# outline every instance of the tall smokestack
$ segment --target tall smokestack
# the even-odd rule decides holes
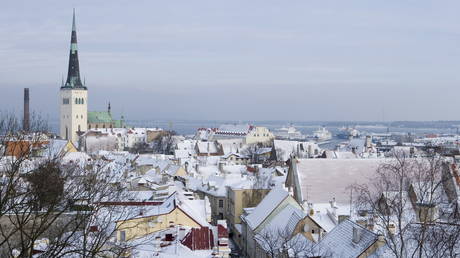
[[[29,102],[29,88],[24,88],[24,112],[23,125],[23,129],[25,132],[29,132],[30,128],[30,121]]]

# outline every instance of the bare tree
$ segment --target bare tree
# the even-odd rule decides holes
[[[174,136],[178,134],[174,131],[166,131],[162,133],[152,142],[153,146],[153,149],[154,153],[167,154],[173,154],[175,141]]]
[[[76,256],[81,257],[120,256],[133,246],[127,243],[116,241],[117,228],[126,220],[140,214],[132,207],[105,205],[109,201],[125,200],[128,193],[122,188],[110,182],[110,169],[106,169],[107,162],[101,160],[91,161],[86,160],[80,163],[64,160],[62,155],[42,157],[35,157],[37,150],[49,144],[49,140],[46,136],[46,127],[44,121],[37,119],[32,119],[31,128],[29,133],[22,132],[19,120],[12,114],[1,115],[0,120],[0,164],[1,180],[0,203],[0,255],[4,258],[10,256],[31,257],[36,254],[35,246],[40,239],[47,239],[46,249],[40,251],[42,257],[61,257]]]
[[[394,158],[380,165],[375,176],[369,184],[353,185],[352,189],[355,202],[355,207],[359,213],[368,214],[367,218],[360,220],[369,227],[386,238],[387,246],[393,255],[397,257],[443,257],[443,254],[452,254],[458,251],[458,236],[460,232],[459,221],[446,207],[450,205],[446,200],[444,186],[448,180],[452,180],[452,176],[447,176],[443,170],[445,160],[441,157],[435,155],[423,158],[408,158],[405,153],[395,153]]]
[[[264,252],[269,257],[307,257],[331,257],[331,252],[317,247],[316,243],[311,241],[300,233],[294,235],[292,230],[287,227],[283,228],[273,229],[268,228],[263,230],[254,237],[261,252]]]

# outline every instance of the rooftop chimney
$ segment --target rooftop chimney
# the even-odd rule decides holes
[[[29,102],[29,88],[24,88],[24,110],[23,125],[23,129],[25,132],[29,132],[30,128],[30,121]]]
[[[355,226],[353,226],[352,232],[353,230],[352,241],[354,244],[358,244],[361,238],[361,229]]]

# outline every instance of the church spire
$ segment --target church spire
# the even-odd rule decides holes
[[[71,41],[69,59],[68,73],[66,82],[64,87],[77,88],[86,88],[82,83],[81,81],[79,67],[78,53],[77,42],[76,23],[75,20],[75,8],[73,11],[73,19],[72,26]]]

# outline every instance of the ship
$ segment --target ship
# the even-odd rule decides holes
[[[331,139],[332,137],[332,135],[324,126],[319,129],[315,131],[314,130],[313,136],[318,142],[327,141]]]
[[[353,128],[346,127],[342,127],[339,131],[339,133],[335,136],[340,139],[346,139],[359,138],[360,134],[360,133],[357,129]]]
[[[303,140],[307,137],[298,130],[293,126],[291,125],[287,127],[283,127],[279,129],[278,129],[274,132],[275,136],[280,139],[295,140]]]

